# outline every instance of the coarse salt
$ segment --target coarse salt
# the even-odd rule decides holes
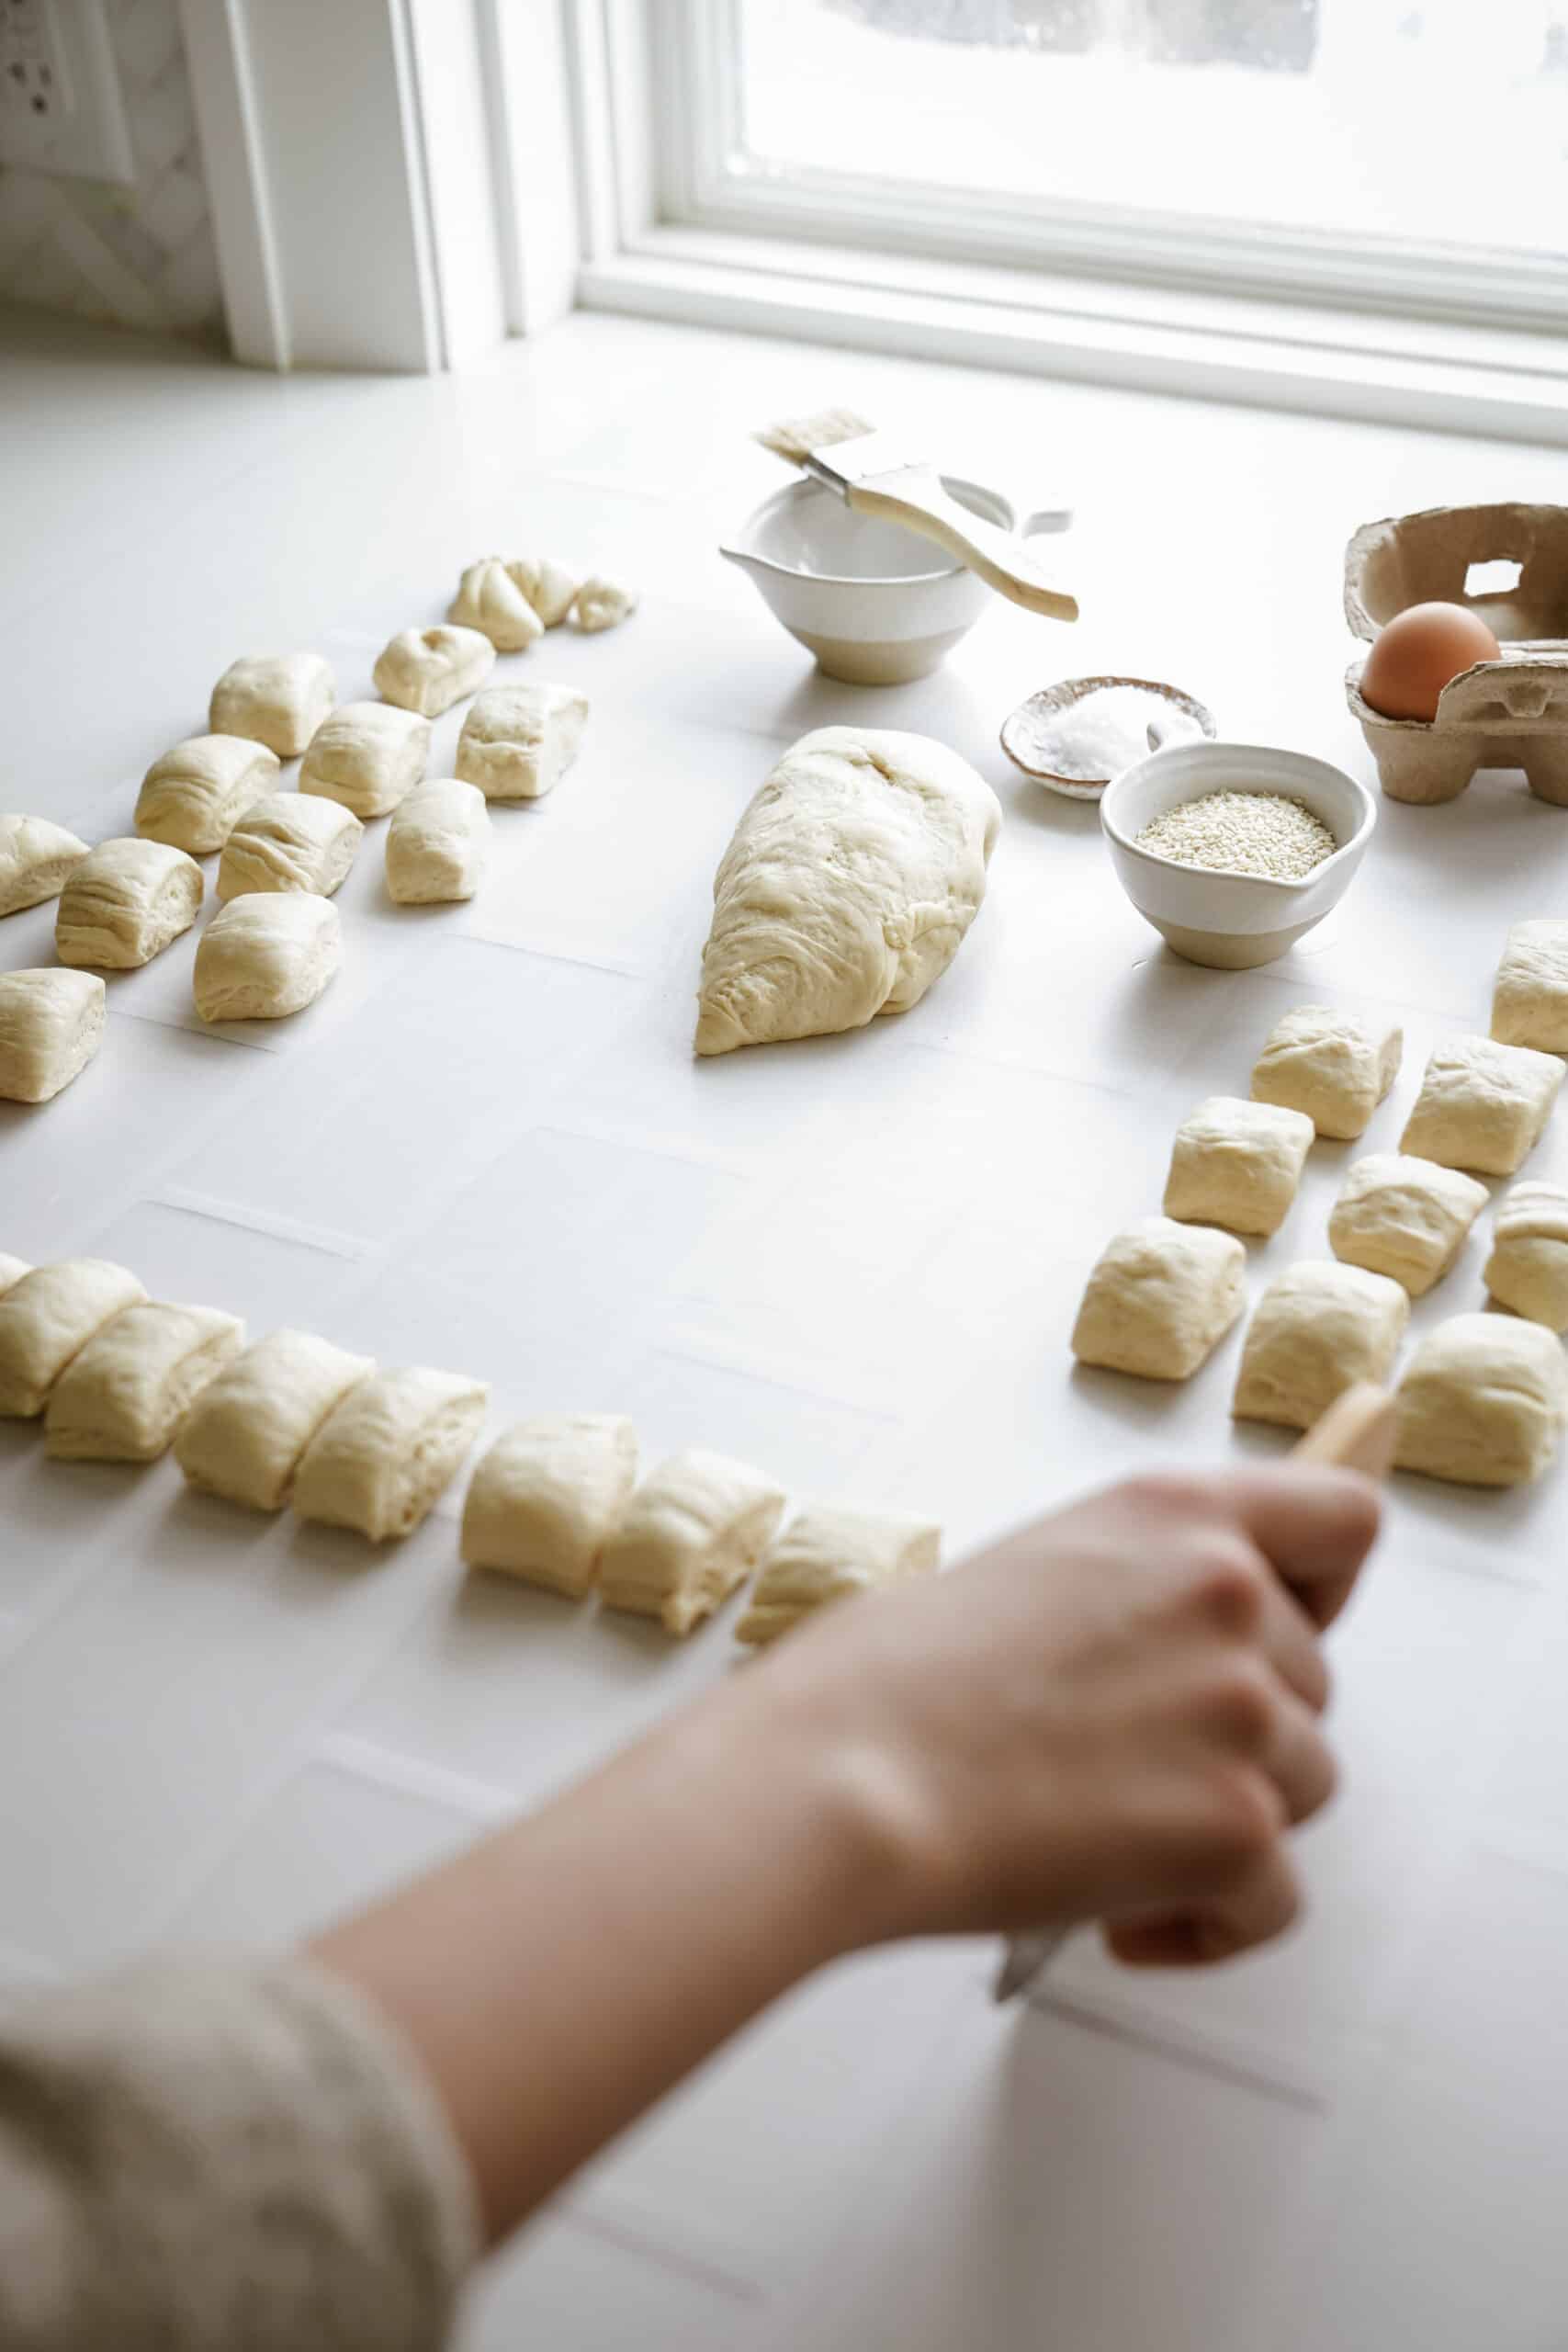
[[[1031,748],[1035,763],[1049,774],[1087,783],[1111,780],[1148,754],[1151,725],[1157,729],[1160,743],[1199,740],[1203,730],[1197,721],[1167,697],[1140,687],[1116,686],[1098,689],[1060,708],[1042,722]]]
[[[1180,803],[1155,820],[1135,838],[1137,846],[1171,862],[1213,871],[1284,880],[1302,879],[1336,853],[1338,844],[1333,833],[1300,798],[1265,791],[1220,790]]]

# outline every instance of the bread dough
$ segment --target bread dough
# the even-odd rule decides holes
[[[1568,1330],[1568,1191],[1549,1182],[1527,1180],[1515,1185],[1499,1206],[1493,1226],[1493,1249],[1483,1275],[1491,1296],[1512,1311],[1559,1333]]]
[[[342,706],[330,716],[311,740],[299,770],[299,791],[337,802],[363,821],[393,809],[424,776],[431,736],[431,722],[418,714],[384,702],[355,702]]]
[[[340,887],[351,867],[365,832],[361,821],[338,801],[288,790],[265,796],[235,825],[225,846],[217,874],[216,893],[221,902],[250,893],[303,891],[327,898]]]
[[[715,1056],[746,1045],[851,1030],[914,1005],[950,964],[985,897],[987,864],[1002,824],[997,797],[967,762],[944,746],[916,734],[854,728],[828,728],[807,734],[784,754],[747,808],[716,873],[712,929],[704,952],[695,1050]]]
[[[97,974],[40,967],[0,975],[0,1099],[39,1104],[53,1098],[76,1078],[100,1048],[106,1020],[106,984]]]
[[[168,844],[123,836],[100,843],[74,868],[61,895],[55,927],[55,951],[62,964],[127,970],[145,965],[194,923],[201,906],[205,888],[201,869],[188,854]]]
[[[571,610],[577,626],[586,633],[595,633],[618,626],[637,611],[639,600],[638,593],[599,576],[594,576],[582,582],[577,589]]]
[[[57,897],[69,875],[88,854],[88,844],[63,828],[46,819],[21,814],[0,815],[0,918]]]
[[[770,1555],[754,1588],[748,1609],[736,1628],[736,1639],[750,1646],[768,1644],[820,1607],[860,1593],[879,1591],[909,1577],[936,1571],[940,1558],[941,1528],[914,1518],[876,1517],[835,1508],[808,1507],[795,1516]]]
[[[1537,1323],[1493,1314],[1463,1314],[1438,1326],[1418,1347],[1398,1391],[1397,1467],[1462,1484],[1508,1487],[1538,1478],[1557,1453],[1568,1419],[1568,1355],[1552,1333]]]
[[[669,1634],[684,1636],[713,1611],[750,1574],[773,1540],[784,1507],[784,1492],[761,1474],[727,1457],[694,1448],[665,1460],[637,1492],[601,1556],[601,1598],[607,1607],[658,1618]]]
[[[1396,1280],[1413,1298],[1422,1296],[1451,1270],[1476,1217],[1490,1198],[1485,1186],[1472,1177],[1431,1160],[1387,1152],[1367,1156],[1351,1165],[1330,1218],[1327,1238],[1337,1259]]]
[[[1246,1246],[1229,1233],[1149,1216],[1113,1238],[1090,1273],[1073,1333],[1071,1348],[1080,1363],[1152,1379],[1181,1382],[1197,1371],[1240,1315],[1245,1304]]]
[[[1176,1136],[1163,1204],[1168,1217],[1224,1227],[1237,1233],[1269,1236],[1279,1229],[1293,1203],[1308,1151],[1315,1138],[1313,1120],[1302,1112],[1269,1103],[1219,1096],[1207,1099],[1183,1124]]]
[[[1359,1382],[1384,1383],[1392,1370],[1408,1322],[1410,1299],[1399,1283],[1386,1276],[1330,1260],[1301,1261],[1277,1276],[1261,1295],[1247,1336],[1232,1409],[1235,1418],[1309,1430],[1344,1391]]]
[[[285,760],[301,754],[333,706],[336,689],[333,670],[321,656],[306,651],[286,655],[245,658],[234,662],[218,682],[210,698],[209,727],[212,733],[253,738]]]
[[[1359,1138],[1397,1077],[1403,1052],[1402,1029],[1380,1023],[1375,1029],[1359,1017],[1326,1006],[1306,1005],[1286,1013],[1271,1031],[1252,1073],[1251,1092],[1253,1100],[1295,1110],[1312,1120],[1318,1135],[1338,1139]]]
[[[458,592],[447,613],[448,621],[482,633],[498,651],[524,650],[544,633],[544,622],[501,557],[491,555],[468,566],[462,573]]]
[[[193,978],[195,1007],[204,1021],[279,1018],[300,1011],[320,996],[342,967],[342,932],[338,912],[329,899],[308,892],[251,893],[231,899],[208,925],[197,946]]]
[[[160,758],[147,772],[139,794],[134,820],[139,835],[199,855],[221,849],[237,820],[274,786],[280,769],[277,756],[263,743],[243,736],[210,734],[186,739]]]
[[[435,903],[473,898],[488,861],[491,828],[484,795],[472,784],[450,778],[431,780],[416,789],[395,811],[386,839],[386,877],[390,897],[399,904]]]
[[[1564,1063],[1549,1055],[1477,1036],[1463,1036],[1436,1049],[1428,1062],[1421,1091],[1401,1140],[1401,1151],[1445,1165],[1495,1175],[1513,1175],[1540,1138],[1549,1118],[1564,1075]]]
[[[0,1251],[0,1296],[12,1288],[22,1276],[32,1270],[29,1262]]]
[[[613,1416],[567,1415],[525,1419],[506,1430],[484,1455],[470,1483],[462,1521],[462,1557],[471,1565],[497,1569],[573,1599],[585,1595],[594,1581],[604,1545],[621,1520],[637,1473],[637,1440],[632,1421]]]
[[[278,1510],[288,1498],[301,1456],[328,1415],[374,1368],[372,1359],[347,1352],[313,1335],[285,1327],[255,1342],[204,1388],[175,1433],[175,1456],[187,1481],[196,1487],[260,1510]]]
[[[1495,978],[1490,1035],[1501,1043],[1568,1056],[1568,920],[1538,919],[1517,922],[1510,928],[1506,951]]]
[[[440,625],[422,630],[410,628],[393,636],[376,662],[372,679],[385,700],[431,718],[438,716],[458,700],[477,690],[493,667],[496,653],[489,639],[474,628]]]
[[[27,1272],[0,1298],[0,1418],[32,1419],[42,1413],[53,1385],[75,1355],[114,1316],[146,1298],[144,1288],[130,1272],[110,1261],[89,1258],[60,1261]]]
[[[509,576],[547,629],[565,622],[581,586],[579,578],[550,559],[535,556],[509,560],[505,567]]]
[[[349,1390],[312,1436],[298,1466],[293,1491],[294,1510],[302,1519],[355,1529],[374,1542],[405,1536],[418,1527],[457,1471],[483,1424],[488,1392],[485,1385],[441,1371],[416,1367],[375,1372]]]
[[[466,717],[457,747],[456,771],[457,777],[479,786],[488,800],[521,800],[542,797],[551,790],[577,756],[589,712],[588,697],[570,687],[547,685],[491,688],[478,696]]]
[[[130,1306],[116,1316],[85,1344],[59,1378],[49,1398],[44,1427],[46,1453],[58,1459],[148,1462],[164,1453],[192,1401],[243,1344],[244,1326],[236,1317],[209,1308],[148,1303]]]

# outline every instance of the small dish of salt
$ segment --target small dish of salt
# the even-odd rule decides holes
[[[1115,675],[1071,679],[1032,694],[1010,714],[1001,729],[1001,747],[1023,774],[1066,797],[1097,800],[1111,781],[1152,752],[1170,744],[1213,739],[1217,732],[1213,717],[1202,704],[1179,688],[1158,682]]]

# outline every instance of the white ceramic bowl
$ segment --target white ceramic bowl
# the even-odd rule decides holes
[[[1322,761],[1276,749],[1221,742],[1177,745],[1151,754],[1108,785],[1100,801],[1101,821],[1118,877],[1134,907],[1185,959],[1228,970],[1250,968],[1276,959],[1326,915],[1342,899],[1361,863],[1378,818],[1373,795],[1352,776]],[[1335,853],[1303,879],[1292,881],[1223,874],[1174,863],[1138,847],[1136,837],[1151,823],[1178,805],[1218,789],[1279,792],[1300,800],[1322,820],[1339,843]]]
[[[733,543],[718,551],[748,572],[774,616],[830,676],[864,685],[903,683],[931,673],[980,616],[992,593],[975,574],[948,558],[929,540],[897,525],[854,514],[837,494],[809,478],[785,485],[755,509]],[[942,476],[947,492],[973,513],[1009,530],[1021,529],[1016,509],[1001,492],[961,478]],[[1070,513],[1044,510],[1021,524],[1022,537],[1068,528]]]

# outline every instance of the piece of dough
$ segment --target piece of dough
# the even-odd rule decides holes
[[[385,702],[354,702],[340,707],[321,724],[305,753],[299,777],[299,791],[338,802],[361,820],[389,813],[424,777],[431,737],[431,722],[417,713]]]
[[[1568,1419],[1568,1358],[1561,1342],[1540,1324],[1491,1313],[1462,1314],[1438,1326],[1418,1347],[1398,1391],[1397,1467],[1462,1484],[1506,1487],[1538,1478],[1557,1453]]]
[[[418,1527],[457,1471],[479,1432],[488,1394],[485,1385],[441,1371],[415,1367],[374,1372],[349,1390],[317,1430],[298,1465],[293,1490],[293,1507],[300,1518],[354,1529],[374,1542],[405,1536]]]
[[[1498,1207],[1493,1227],[1493,1248],[1483,1275],[1491,1296],[1516,1313],[1559,1333],[1568,1330],[1568,1190],[1549,1182],[1527,1180],[1515,1185]]]
[[[1382,1385],[1393,1367],[1409,1319],[1409,1296],[1398,1282],[1382,1274],[1331,1260],[1301,1261],[1275,1277],[1259,1298],[1245,1342],[1232,1408],[1234,1417],[1309,1430],[1345,1390],[1361,1381]]]
[[[299,1012],[319,997],[342,967],[342,928],[337,910],[327,899],[304,891],[250,893],[232,899],[216,914],[198,942],[193,974],[194,1003],[205,1021],[279,1018]]]
[[[510,578],[547,628],[556,628],[567,619],[582,583],[575,573],[570,573],[550,558],[529,557],[509,560],[505,567]]]
[[[914,1518],[880,1517],[829,1507],[808,1507],[795,1516],[771,1553],[758,1578],[746,1611],[735,1629],[738,1642],[758,1646],[774,1640],[817,1609],[860,1593],[881,1591],[910,1577],[935,1572],[940,1559],[941,1528]]]
[[[421,785],[395,811],[387,833],[386,876],[389,896],[399,904],[436,903],[473,898],[488,861],[491,827],[485,797],[476,786],[453,778],[440,778]]]
[[[513,1424],[490,1448],[470,1480],[462,1523],[461,1555],[470,1565],[500,1570],[570,1598],[583,1597],[594,1582],[604,1547],[621,1520],[637,1476],[637,1442],[633,1422],[612,1415],[544,1416]]]
[[[0,1296],[14,1287],[23,1275],[32,1271],[30,1262],[0,1251]]]
[[[456,775],[479,786],[488,800],[512,801],[540,797],[551,791],[578,754],[589,711],[587,696],[566,686],[546,685],[491,688],[478,695],[465,718],[457,752]]]
[[[49,1398],[44,1425],[46,1453],[57,1459],[149,1462],[164,1453],[192,1401],[243,1345],[244,1326],[239,1318],[215,1309],[149,1303],[127,1306],[87,1341],[61,1375]]]
[[[578,628],[587,633],[596,633],[618,626],[637,611],[638,593],[597,575],[583,582],[577,589],[571,610]]]
[[[39,967],[0,975],[0,1098],[31,1103],[47,1102],[72,1082],[99,1050],[106,1021],[106,984],[96,973]]]
[[[196,1487],[260,1510],[279,1510],[288,1498],[299,1461],[321,1425],[353,1388],[374,1370],[373,1360],[347,1352],[311,1334],[281,1328],[252,1345],[204,1389],[175,1433],[175,1456],[186,1479]]]
[[[17,813],[0,815],[0,918],[57,897],[70,874],[88,854],[88,844],[65,829],[46,819]]]
[[[747,1045],[851,1030],[914,1005],[951,962],[985,897],[987,864],[1000,830],[1001,811],[995,795],[965,760],[919,734],[829,727],[808,734],[784,755],[748,807],[716,872],[713,924],[704,953],[695,1050],[716,1056]]]
[[[338,801],[287,790],[265,796],[235,825],[225,845],[217,874],[216,895],[223,902],[249,893],[302,891],[327,898],[340,887],[350,869],[365,832],[361,821]]]
[[[1506,1044],[1568,1057],[1568,920],[1536,919],[1512,924],[1495,985],[1491,1027],[1492,1038]]]
[[[1392,1277],[1413,1297],[1422,1296],[1450,1271],[1477,1216],[1490,1197],[1483,1183],[1432,1160],[1387,1152],[1367,1156],[1351,1165],[1330,1218],[1327,1237],[1336,1256],[1345,1262]]]
[[[1477,1036],[1463,1036],[1436,1049],[1428,1061],[1421,1091],[1401,1139],[1401,1151],[1450,1167],[1499,1176],[1515,1173],[1542,1134],[1564,1077],[1564,1064],[1554,1057]]]
[[[61,895],[55,926],[55,950],[62,963],[124,970],[144,966],[194,923],[201,907],[205,887],[201,869],[187,854],[170,845],[132,837],[119,837],[101,842],[74,868]]]
[[[462,573],[457,594],[446,614],[450,622],[482,633],[498,651],[522,651],[543,635],[545,624],[502,558],[491,555],[468,566]]]
[[[786,1500],[783,1490],[757,1471],[716,1453],[692,1448],[661,1463],[635,1495],[601,1555],[600,1588],[603,1602],[614,1609],[658,1618],[670,1634],[685,1635],[716,1609],[753,1570],[773,1540]]]
[[[336,689],[333,671],[323,657],[308,651],[286,655],[245,658],[231,664],[213,689],[209,708],[209,729],[215,734],[247,737],[265,744],[283,760],[301,754],[333,706]]]
[[[1237,1233],[1269,1236],[1279,1229],[1292,1204],[1314,1132],[1313,1120],[1299,1110],[1220,1095],[1208,1099],[1183,1123],[1175,1139],[1163,1204],[1167,1217],[1223,1227]]]
[[[0,1298],[0,1418],[30,1419],[42,1413],[53,1385],[80,1350],[115,1316],[146,1298],[145,1289],[132,1274],[112,1262],[94,1258],[60,1261],[27,1272]]]
[[[375,664],[372,679],[385,700],[433,718],[479,686],[494,666],[495,650],[488,638],[474,628],[439,625],[423,630],[409,628],[392,637]]]
[[[1318,1135],[1338,1139],[1359,1138],[1397,1077],[1403,1052],[1403,1030],[1380,1024],[1375,1030],[1358,1016],[1319,1005],[1306,1005],[1286,1013],[1271,1031],[1252,1073],[1251,1092],[1253,1100],[1295,1110],[1312,1120]]]
[[[1070,1342],[1075,1355],[1083,1363],[1158,1380],[1183,1381],[1198,1370],[1238,1317],[1245,1305],[1246,1248],[1235,1236],[1213,1228],[1182,1224],[1162,1216],[1143,1219],[1111,1239],[1090,1273]]]
[[[209,734],[184,740],[154,763],[146,774],[137,801],[134,820],[139,835],[199,855],[220,849],[239,818],[274,786],[280,769],[278,756],[260,741],[239,735]]]

